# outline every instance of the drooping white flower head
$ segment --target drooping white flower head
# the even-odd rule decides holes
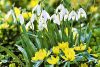
[[[69,12],[68,11],[63,5],[64,4],[60,4],[57,8],[56,10],[56,14],[58,14],[61,22],[63,20],[64,19],[62,18],[67,19],[67,16]],[[66,16],[65,17],[65,15],[66,15]]]
[[[65,22],[67,20],[69,15],[69,11],[66,9],[65,8],[64,20]]]
[[[31,19],[30,17],[30,22],[33,23],[36,18],[36,14],[32,14]]]
[[[9,12],[10,15],[10,12],[13,18],[15,24],[17,21],[16,17],[13,10],[11,9]]]
[[[40,18],[43,18],[45,22],[49,19],[50,19],[50,15],[46,12],[48,11],[42,10],[42,12]]]
[[[40,5],[36,5],[32,10],[32,14],[33,13],[36,11],[37,16],[39,16],[41,14],[42,10]]]
[[[52,20],[53,18],[53,22],[59,25],[60,25],[60,22],[59,15],[55,14],[54,13],[51,17]]]
[[[38,24],[38,28],[40,31],[44,29],[47,29],[47,20],[51,18],[50,17],[48,13],[44,10],[42,10],[42,12],[40,16]]]
[[[75,21],[75,20],[78,21],[78,17],[77,13],[73,10],[72,10],[69,15],[68,17],[68,21],[72,20]]]
[[[21,13],[18,17],[19,21],[20,21],[21,25],[24,24],[24,18],[22,14]]]
[[[44,21],[44,18],[40,18],[39,20],[38,27],[39,31],[44,30],[42,29],[47,29],[47,22]]]
[[[57,13],[61,12],[64,8],[63,4],[60,4],[56,9],[56,13]]]
[[[86,13],[83,8],[80,8],[78,11],[78,18],[80,19],[82,17],[86,18],[87,17]]]

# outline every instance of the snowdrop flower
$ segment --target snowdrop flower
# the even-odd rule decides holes
[[[80,8],[78,11],[78,19],[80,19],[82,17],[86,18],[87,17],[86,13],[83,8]]]
[[[10,10],[11,14],[13,18],[15,24],[17,21],[17,19],[16,18],[13,10]]]
[[[74,20],[78,21],[78,17],[77,13],[73,10],[72,10],[69,15],[68,20],[69,22],[69,20],[73,20],[74,22]]]
[[[26,28],[30,27],[33,31],[34,29],[34,24],[33,24],[36,19],[36,14],[32,14],[32,17],[31,17],[29,22],[26,24]]]
[[[18,17],[19,21],[20,21],[21,25],[24,24],[24,18],[21,13]]]
[[[41,7],[42,6],[38,5],[36,6],[32,9],[32,13],[36,11],[37,16],[39,16],[40,15],[42,11],[41,12]]]
[[[36,14],[32,14],[32,18],[31,16],[30,21],[32,24],[36,18]]]
[[[66,20],[67,19],[69,15],[69,11],[66,9],[65,8],[64,20],[65,22]]]
[[[44,28],[47,29],[47,20],[51,18],[50,17],[48,13],[44,10],[43,9],[40,17],[39,21],[38,25],[39,23],[38,28],[39,30],[43,30]]]
[[[40,17],[41,18],[43,18],[45,22],[49,19],[50,19],[50,15],[44,10],[43,9]]]
[[[39,31],[43,30],[44,28],[47,29],[47,23],[43,21],[45,20],[42,18],[39,19],[38,27]]]
[[[56,12],[57,14],[60,10],[60,13],[64,8],[63,4],[61,4],[57,7]]]
[[[52,20],[53,18],[53,22],[59,25],[60,25],[60,22],[59,15],[55,14],[54,13],[51,17]]]
[[[64,17],[65,16],[65,18],[67,18],[67,15],[69,13],[68,10],[64,8],[64,6],[61,4],[57,7],[56,12],[57,14],[59,14],[59,17],[60,17],[60,21],[62,21]],[[66,15],[66,16],[65,16]]]

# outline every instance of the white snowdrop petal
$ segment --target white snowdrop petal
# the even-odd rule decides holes
[[[36,18],[36,14],[32,14],[32,18],[31,16],[30,22],[32,22],[33,23]]]
[[[18,17],[21,24],[24,24],[24,18],[21,13]]]
[[[74,22],[74,20],[78,21],[78,17],[77,13],[73,10],[72,10],[69,15],[68,20],[73,20]]]
[[[83,8],[80,8],[78,11],[78,18],[80,19],[82,17],[87,18],[86,12],[85,12]]]

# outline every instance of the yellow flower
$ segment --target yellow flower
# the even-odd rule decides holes
[[[48,58],[47,61],[49,64],[57,64],[58,60],[59,62],[59,57],[57,56],[58,57],[51,56],[51,58]]]
[[[92,50],[89,46],[87,51],[89,54]]]
[[[33,8],[34,7],[38,4],[39,0],[31,0],[28,5],[29,8]]]
[[[82,63],[80,67],[87,67],[89,66],[85,63]]]
[[[91,6],[90,8],[90,12],[96,12],[98,8],[97,6]]]
[[[78,6],[78,0],[71,0],[71,5],[73,8],[77,8]]]
[[[14,11],[17,17],[19,15],[21,11],[20,10],[19,8],[15,7],[14,6]]]
[[[52,48],[53,53],[55,54],[59,54],[59,50],[60,51],[58,46],[56,46]]]
[[[5,29],[9,27],[9,24],[5,22],[6,23],[0,24],[0,29]]]
[[[9,67],[16,67],[15,63],[11,63],[10,65],[9,63]]]
[[[63,49],[62,50],[69,47],[69,43],[67,42],[61,42],[63,43],[58,43],[59,49]]]
[[[98,54],[92,54],[92,56],[97,57],[98,57]]]
[[[32,16],[31,12],[23,12],[22,14],[25,19],[27,19],[31,17]]]
[[[64,30],[67,36],[68,36],[68,28],[64,28],[66,29]]]
[[[63,50],[63,51],[65,55],[66,56],[62,56],[63,59],[67,61],[73,61],[75,58],[75,53],[74,49],[70,48],[67,48]]]
[[[35,53],[35,57],[32,57],[32,60],[35,61],[42,60],[50,54],[50,52],[47,53],[45,49],[40,49],[39,51]]]
[[[79,46],[75,46],[74,49],[74,50],[78,51],[82,51],[85,50],[86,46],[87,45],[83,45],[82,42]]]
[[[1,65],[3,63],[1,62],[0,62]]]

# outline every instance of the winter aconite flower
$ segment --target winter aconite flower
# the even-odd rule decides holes
[[[98,7],[93,5],[93,6],[90,7],[90,12],[92,12],[92,13],[97,11]]]
[[[80,8],[78,11],[78,19],[80,19],[81,17],[84,18],[82,17],[86,18],[87,17],[86,13],[83,8]]]
[[[91,53],[92,50],[89,46],[87,52],[90,53]]]
[[[77,51],[82,51],[86,49],[86,45],[83,45],[82,42],[79,46],[75,46],[74,49]]]
[[[63,59],[67,61],[73,61],[75,58],[75,52],[73,48],[67,48],[63,50],[64,56],[62,56]]]
[[[31,12],[23,12],[22,14],[25,19],[29,19],[32,15]]]
[[[59,49],[63,49],[62,50],[66,48],[68,48],[69,44],[68,42],[61,42],[63,43],[58,43]]]
[[[80,67],[87,67],[89,66],[85,63],[82,63]]]
[[[20,15],[21,10],[19,8],[15,7],[14,6],[14,11],[16,16]]]
[[[56,46],[52,48],[53,53],[55,54],[59,54],[59,50],[60,51],[58,46]]]
[[[29,8],[33,8],[34,7],[38,4],[39,0],[31,0],[28,5]]]
[[[51,57],[47,59],[47,61],[48,63],[53,65],[58,63],[59,59],[58,55],[57,57],[51,56]]]
[[[32,57],[32,59],[33,61],[44,60],[44,58],[46,58],[50,53],[51,52],[46,52],[46,50],[45,49],[41,49],[37,52],[36,52],[34,57]]]
[[[73,21],[78,21],[78,17],[77,13],[73,10],[72,10],[69,15],[68,20],[68,21],[72,20]]]

